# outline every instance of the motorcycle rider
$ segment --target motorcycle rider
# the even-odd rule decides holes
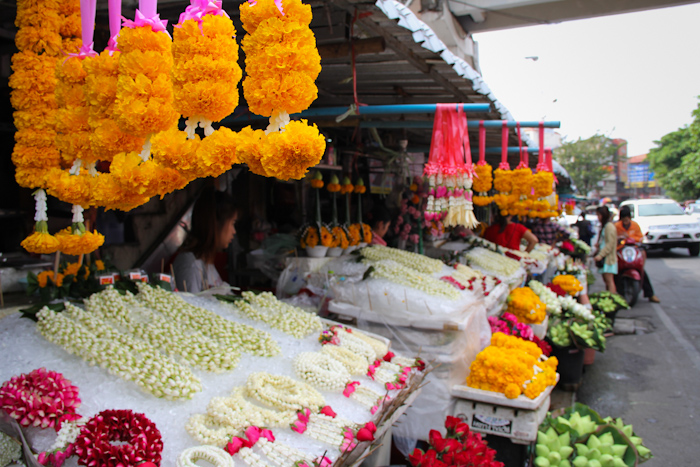
[[[633,240],[641,246],[643,238],[643,234],[639,225],[631,219],[631,212],[628,206],[624,206],[620,209],[619,216],[620,220],[615,223],[618,237],[625,239],[629,238]],[[655,294],[648,274],[644,270],[642,287],[644,297],[655,303],[660,303],[660,299]],[[646,262],[646,250],[641,250],[645,260]]]

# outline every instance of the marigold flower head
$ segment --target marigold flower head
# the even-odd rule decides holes
[[[37,280],[40,288],[44,288],[50,283],[60,288],[63,284],[64,275],[60,273],[56,273],[55,275],[53,271],[41,271],[37,276]]]
[[[330,230],[325,226],[321,226],[321,245],[329,247],[332,247],[334,242],[334,237]]]
[[[59,240],[47,232],[37,232],[35,231],[21,242],[21,246],[27,251],[31,253],[42,254],[50,254],[58,251],[60,244]]]
[[[59,232],[56,235],[60,242],[60,251],[65,254],[78,256],[78,255],[91,253],[101,246],[104,242],[104,236],[97,232],[85,232],[81,234],[73,234],[71,226]]]
[[[477,164],[474,168],[476,175],[473,179],[473,184],[472,188],[475,193],[486,193],[491,189],[493,181],[492,170],[492,166],[488,164],[481,165]]]
[[[294,179],[298,180],[304,177],[310,167],[317,165],[323,156],[325,149],[325,138],[320,134],[316,125],[307,125],[306,119],[299,121],[292,121],[287,124],[282,132],[274,132],[265,136],[265,148],[260,161],[267,175],[283,180]]]

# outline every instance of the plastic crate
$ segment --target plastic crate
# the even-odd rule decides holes
[[[539,426],[545,418],[550,406],[550,396],[548,395],[535,410],[529,410],[464,399],[456,399],[453,411],[453,416],[460,418],[468,424],[471,430],[482,433],[511,439],[514,444],[528,444],[536,440]]]

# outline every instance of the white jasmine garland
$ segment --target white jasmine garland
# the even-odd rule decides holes
[[[234,322],[221,317],[210,311],[190,304],[177,295],[157,287],[153,287],[140,282],[138,299],[159,312],[185,329],[197,330],[207,337],[217,342],[221,345],[238,347],[241,351],[260,356],[273,356],[279,354],[280,350],[279,344],[268,333],[249,326]]]
[[[334,418],[321,414],[310,414],[309,421],[303,434],[317,440],[334,446],[338,448],[342,446],[344,439],[344,434],[346,427],[353,430],[357,429],[357,425],[347,420],[338,417]]]
[[[314,411],[325,405],[325,401],[322,395],[315,389],[308,384],[282,375],[272,375],[265,372],[251,373],[247,380],[246,385],[247,395],[254,398],[264,404],[282,411],[293,410],[301,410],[304,408],[309,408]]]
[[[368,364],[375,361],[376,359],[380,357],[368,343],[358,337],[356,337],[354,332],[350,333],[343,329],[336,330],[336,335],[338,338],[340,346],[366,359]]]
[[[355,391],[351,394],[350,398],[367,407],[370,408],[378,404],[379,401],[383,396],[373,390],[359,384],[355,389]]]
[[[207,406],[207,414],[213,422],[219,425],[235,428],[237,432],[242,431],[249,426],[284,427],[292,423],[296,418],[296,410],[290,410],[280,411],[259,406],[252,403],[245,399],[246,389],[237,386],[229,397],[216,397],[212,398]]]
[[[177,459],[177,467],[200,467],[196,462],[202,460],[210,464],[215,467],[235,467],[235,464],[231,455],[224,450],[218,447],[205,445],[205,446],[192,447],[184,450]]]
[[[587,321],[594,321],[595,317],[591,311],[586,307],[577,302],[574,298],[569,295],[565,295],[567,296],[561,297],[559,295],[558,299],[561,305],[562,309],[574,314],[574,315]]]
[[[482,279],[482,273],[471,268],[470,267],[460,263],[457,263],[454,268],[454,270],[451,275],[459,282],[464,285],[468,284],[470,280],[475,279]]]
[[[37,315],[37,329],[47,340],[62,347],[70,353],[80,357],[91,365],[98,365],[120,378],[133,381],[142,389],[156,396],[171,400],[190,399],[194,393],[201,391],[201,382],[189,369],[163,356],[151,345],[119,332],[99,317],[76,307],[67,302],[63,313],[56,313],[45,306]]]
[[[443,267],[443,263],[439,260],[415,253],[379,245],[373,245],[361,249],[360,254],[369,260],[374,261],[392,260],[408,268],[424,274],[432,274],[441,271]]]
[[[347,348],[336,345],[327,344],[322,347],[321,352],[329,356],[343,365],[351,375],[365,375],[368,369],[368,363],[366,359],[347,349]]]
[[[127,333],[144,340],[167,355],[178,355],[188,364],[206,371],[222,372],[235,369],[240,359],[240,352],[237,346],[221,344],[211,339],[196,329],[184,328],[179,322],[171,320],[155,310],[146,307],[131,294],[122,295],[110,286],[102,292],[93,295],[85,301],[86,309],[104,319],[111,325]]]
[[[369,336],[357,330],[353,330],[352,335],[370,345],[376,354],[377,358],[381,358],[389,351],[388,344],[384,342]]]
[[[519,262],[497,253],[495,253],[484,248],[479,247],[466,251],[464,255],[469,265],[475,265],[498,276],[503,276],[507,277],[512,276],[517,272],[520,267]]]
[[[319,352],[302,352],[297,355],[293,362],[293,367],[296,375],[300,378],[316,388],[323,390],[334,391],[343,390],[345,386],[351,379],[350,373],[341,363],[335,360],[327,354]]]
[[[56,440],[47,451],[49,452],[65,450],[69,445],[75,442],[83,426],[87,423],[88,419],[84,417],[81,418],[73,421],[66,421],[62,423],[61,428],[58,432]]]
[[[232,305],[251,319],[262,321],[274,328],[299,339],[303,338],[314,332],[322,329],[323,325],[320,319],[317,315],[307,312],[299,308],[280,301],[270,292],[255,294],[251,292],[243,292],[242,295],[245,301],[240,301]]]
[[[441,297],[452,300],[456,300],[460,298],[460,293],[451,285],[443,281],[436,279],[429,275],[419,273],[390,259],[378,261],[370,261],[364,260],[365,264],[371,265],[374,269],[371,274],[372,277],[376,277],[383,278],[398,284],[424,292],[427,294]]]
[[[265,462],[264,462],[260,456],[251,449],[246,447],[244,447],[239,450],[238,454],[243,460],[247,464],[251,467],[273,467]]]
[[[545,303],[548,313],[555,315],[560,315],[562,312],[562,308],[561,303],[558,298],[557,294],[540,282],[532,279],[528,284],[528,287]]]
[[[185,424],[185,428],[189,435],[199,443],[220,447],[224,447],[240,430],[232,426],[224,425],[219,423],[209,415],[203,414],[193,414]]]
[[[34,220],[37,222],[44,221],[44,222],[48,221],[47,212],[47,197],[46,193],[43,189],[39,189],[34,192],[35,204],[35,215]]]
[[[375,368],[374,380],[383,384],[395,381],[397,376],[401,370],[400,366],[394,363],[382,361],[379,367]]]
[[[284,444],[278,441],[271,442],[266,437],[260,437],[255,446],[257,448],[271,461],[279,467],[293,467],[297,461],[305,461],[309,466],[313,464],[314,456]]]

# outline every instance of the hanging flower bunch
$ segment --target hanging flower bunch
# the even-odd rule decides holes
[[[521,323],[530,324],[539,324],[546,318],[546,306],[532,290],[528,287],[521,287],[513,290],[509,295],[507,299],[507,311],[516,316]]]
[[[199,124],[207,137],[213,133],[212,122],[217,122],[231,114],[238,104],[239,95],[237,86],[243,74],[238,64],[238,45],[235,39],[236,32],[233,23],[221,6],[221,0],[216,1],[192,0],[191,4],[180,17],[179,23],[175,26],[172,50],[174,64],[172,73],[175,109],[184,117],[188,117],[186,131],[190,138],[194,138],[194,132]]]
[[[145,462],[160,465],[163,443],[161,435],[155,424],[144,415],[127,410],[104,410],[89,420],[81,430],[79,435],[75,442],[74,449],[80,465],[98,465],[106,467],[115,467],[125,465],[137,465]],[[119,441],[121,444],[112,444]]]
[[[100,247],[104,242],[104,236],[96,232],[90,232],[85,230],[83,215],[83,208],[78,205],[73,205],[73,221],[72,226],[58,232],[56,236],[60,243],[60,251],[65,254],[72,255],[78,255],[90,253]]]
[[[487,194],[491,189],[493,184],[492,166],[485,162],[479,162],[475,167],[475,177],[473,185],[473,191],[479,194],[473,197],[474,204],[478,206],[485,206],[493,202],[494,197]]]
[[[469,425],[457,417],[447,416],[445,422],[446,434],[444,438],[438,430],[430,430],[428,438],[429,448],[426,452],[416,447],[408,457],[410,464],[414,467],[443,467],[460,466],[483,467],[504,467],[503,463],[495,460],[496,451],[488,446],[481,434],[470,431]]]
[[[13,55],[12,60],[13,73],[9,79],[9,85],[12,89],[10,101],[14,109],[14,123],[17,130],[15,137],[16,142],[11,159],[16,166],[16,180],[20,186],[29,188],[46,187],[44,176],[47,169],[60,166],[61,158],[55,146],[55,121],[57,106],[55,95],[56,82],[55,69],[63,50],[74,51],[66,49],[62,42],[66,40],[73,40],[74,28],[65,26],[75,24],[74,15],[79,9],[79,2],[75,0],[42,4],[26,1],[18,2],[15,24],[18,28],[15,40],[19,52]]]
[[[355,237],[357,237],[357,244],[364,243],[370,244],[372,240],[372,233],[371,228],[368,224],[363,223],[362,200],[362,196],[366,191],[366,187],[362,178],[359,178],[354,185],[353,192],[358,195],[357,208],[357,218],[358,222],[350,225],[348,233],[351,239],[351,245]]]
[[[361,242],[361,226],[357,224],[352,224],[351,213],[351,194],[355,191],[355,187],[352,183],[349,177],[345,176],[343,179],[341,187],[341,194],[345,194],[345,219],[343,225],[344,234],[347,239],[348,247],[355,247]]]
[[[312,17],[310,6],[302,4],[300,0],[291,0],[285,3],[283,13],[273,0],[261,0],[253,3],[245,3],[240,6],[240,17],[247,34],[242,45],[246,55],[246,77],[243,83],[244,95],[251,111],[257,114],[270,117],[270,124],[265,131],[246,128],[240,133],[241,137],[249,140],[243,149],[239,148],[239,158],[250,166],[254,173],[283,180],[301,179],[310,167],[319,163],[325,150],[325,139],[319,132],[316,126],[308,126],[305,120],[290,122],[289,114],[303,111],[316,99],[317,91],[314,81],[320,72],[320,57],[316,48],[314,35],[309,26]]]
[[[478,223],[473,213],[472,194],[471,190],[472,186],[473,169],[467,131],[467,121],[463,114],[462,106],[453,104],[437,104],[429,160],[424,169],[424,175],[428,177],[429,188],[425,216],[427,220],[441,220],[447,226],[455,226],[462,225],[468,228],[474,228]]]
[[[514,336],[510,336],[500,333],[494,333],[491,339],[491,344],[479,353],[470,367],[470,373],[467,379],[467,385],[479,389],[503,393],[508,399],[514,399],[523,394],[531,399],[536,398],[547,386],[556,384],[556,369],[558,362],[555,357],[545,358],[537,345]]]
[[[555,276],[552,280],[552,284],[560,287],[567,293],[572,296],[576,295],[584,289],[580,282],[575,276],[566,274]]]
[[[21,246],[30,253],[45,254],[50,254],[58,251],[60,244],[59,240],[50,234],[48,231],[47,223],[48,219],[47,215],[46,194],[43,189],[39,189],[34,194],[36,207],[35,208],[35,225],[34,232],[21,242]]]
[[[0,407],[21,425],[44,428],[54,428],[57,432],[61,427],[62,422],[76,420],[81,417],[75,413],[81,403],[78,393],[78,388],[59,373],[41,368],[28,373],[13,377],[0,387]]]

